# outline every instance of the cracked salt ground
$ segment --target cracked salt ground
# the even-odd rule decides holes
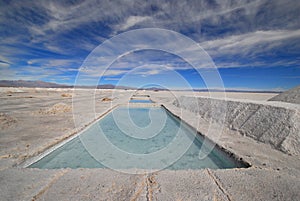
[[[297,200],[300,195],[298,191],[300,186],[297,178],[287,174],[264,169],[251,168],[239,170],[234,169],[230,170],[217,170],[213,171],[205,170],[184,170],[176,171],[166,170],[151,174],[136,175],[119,173],[108,169],[46,170],[17,169],[5,170],[0,172],[1,179],[5,179],[7,185],[1,187],[1,200],[168,200],[227,200]],[[13,191],[18,187],[19,191]],[[269,182],[273,182],[271,186]]]

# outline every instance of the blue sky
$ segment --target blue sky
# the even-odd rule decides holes
[[[246,1],[240,0],[213,0],[167,1],[163,0],[145,1],[121,0],[123,1],[93,0],[83,1],[79,0],[45,1],[17,1],[0,0],[0,80],[40,80],[66,84],[75,84],[78,71],[85,59],[98,45],[115,36],[130,30],[145,28],[161,28],[178,32],[190,38],[200,45],[210,56],[213,60],[227,89],[264,90],[285,90],[300,85],[300,0],[257,0]],[[175,71],[185,79],[192,88],[206,88],[205,82],[190,65],[181,58],[170,53],[156,50],[141,50],[121,57],[110,66],[110,71],[100,79],[100,84],[119,84],[131,86],[137,86],[146,85],[152,82],[170,88],[183,88],[173,71]],[[90,84],[87,80],[79,84]]]

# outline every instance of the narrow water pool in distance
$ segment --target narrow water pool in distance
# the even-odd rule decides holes
[[[128,102],[133,103],[154,103],[149,99],[132,99]]]
[[[55,169],[62,168],[107,168],[107,166],[119,169],[128,169],[132,168],[143,169],[163,169],[170,169],[174,170],[212,168],[211,169],[245,167],[240,161],[236,161],[218,148],[214,147],[205,158],[199,159],[199,151],[211,150],[204,145],[202,136],[196,135],[193,130],[176,118],[162,107],[136,108],[126,108],[120,107],[111,112],[84,131],[78,136],[74,138],[30,165],[29,168]],[[183,142],[190,138],[190,143],[187,147]],[[154,157],[146,159],[152,153]],[[181,137],[178,133],[184,134]],[[172,158],[177,153],[177,157]],[[133,156],[137,158],[132,159]]]

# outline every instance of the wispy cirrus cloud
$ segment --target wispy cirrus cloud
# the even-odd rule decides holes
[[[213,57],[220,58],[227,58],[231,59],[231,62],[225,61],[219,63],[218,67],[238,67],[249,66],[249,65],[258,67],[283,66],[289,66],[294,65],[299,66],[299,59],[283,58],[277,57],[281,60],[272,59],[274,60],[266,60],[265,62],[256,59],[260,57],[260,56],[265,55],[272,53],[275,55],[281,52],[281,56],[283,56],[285,51],[289,50],[289,55],[296,54],[300,47],[299,40],[300,42],[300,29],[296,30],[283,30],[261,31],[257,31],[245,34],[231,36],[220,39],[213,40],[204,42],[199,44]],[[254,61],[250,64],[244,63],[237,61],[244,61],[241,59],[251,59]],[[240,58],[238,59],[232,59],[234,58]]]
[[[7,33],[20,36],[16,33],[12,27],[17,27],[18,31],[30,33],[28,37],[35,42],[44,42],[53,39],[53,45],[49,44],[49,47],[60,46],[60,44],[55,44],[55,39],[68,32],[82,28],[82,36],[75,39],[84,38],[85,34],[89,35],[92,39],[103,34],[102,40],[97,40],[98,43],[110,37],[112,33],[117,33],[121,31],[125,31],[131,28],[156,27],[170,29],[184,33],[200,41],[215,39],[224,36],[236,35],[240,33],[254,32],[258,30],[269,30],[287,27],[290,29],[300,28],[296,18],[300,5],[290,0],[286,1],[282,0],[270,2],[268,1],[227,1],[227,0],[215,2],[202,0],[203,1],[165,1],[139,2],[132,1],[132,2],[123,1],[117,2],[91,0],[93,1],[83,1],[76,3],[69,1],[15,2],[8,4],[4,4],[1,10],[4,16],[2,22],[8,29]],[[104,29],[108,29],[107,33],[102,34]],[[101,32],[97,31],[99,28]]]
[[[253,47],[256,47],[258,45],[268,44],[268,46],[261,51],[266,51],[282,44],[281,42],[287,42],[287,40],[292,40],[300,38],[300,29],[295,30],[279,30],[261,31],[257,31],[239,35],[234,35],[224,38],[208,41],[199,44],[203,47],[207,49],[213,53],[213,51],[222,52],[222,51],[226,52],[230,54],[239,53],[247,53],[253,50]]]
[[[44,77],[57,76],[59,81],[62,75],[68,76],[75,75],[76,71],[89,53],[102,42],[118,34],[132,29],[153,27],[168,29],[179,32],[191,38],[201,45],[212,57],[219,68],[230,68],[234,67],[245,68],[250,66],[258,68],[284,66],[299,66],[300,38],[299,33],[300,27],[299,18],[300,3],[293,0],[278,0],[274,1],[262,0],[231,0],[213,1],[209,0],[175,1],[160,0],[146,1],[124,1],[92,0],[78,1],[66,0],[58,1],[50,0],[48,1],[1,1],[0,12],[0,37],[1,56],[9,60],[0,59],[1,74],[6,73],[6,77],[15,76],[19,69],[18,76],[30,74],[35,75],[37,79],[42,78],[32,71],[31,67],[41,66],[40,73],[45,73]],[[121,75],[125,72],[142,65],[152,64],[170,66],[175,69],[184,70],[190,67],[183,62],[169,57],[165,54],[158,55],[154,53],[145,52],[141,55],[124,58],[118,62],[118,66],[111,68],[110,76]],[[148,74],[162,73],[153,66],[147,70]]]
[[[149,16],[129,16],[123,24],[121,24],[117,25],[117,30],[123,31],[135,26],[136,25],[140,24],[146,21],[146,20],[150,20],[153,19]]]
[[[0,67],[5,68],[3,67],[8,67],[12,64],[11,63],[9,59],[5,57],[0,55]]]

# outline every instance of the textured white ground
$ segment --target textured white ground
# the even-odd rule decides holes
[[[300,86],[298,86],[292,89],[282,93],[278,95],[271,98],[270,97],[270,101],[277,101],[293,103],[300,104]]]
[[[196,96],[207,97],[212,97],[210,96],[219,97],[223,97],[231,99],[251,100],[261,101],[265,101],[278,95],[278,93],[261,93],[243,92],[226,92],[225,94],[220,92],[214,92],[210,93],[206,92],[200,92],[196,93]]]
[[[183,170],[177,171],[165,170],[150,174],[134,175],[126,174],[107,169],[75,169],[45,170],[22,168],[19,164],[44,151],[48,148],[77,133],[81,129],[95,120],[117,104],[126,103],[135,92],[122,90],[82,90],[74,91],[70,89],[50,89],[0,88],[0,194],[1,200],[298,200],[300,196],[300,170],[299,147],[297,150],[299,136],[298,125],[294,122],[299,120],[299,105],[274,101],[266,101],[277,94],[245,93],[226,93],[226,98],[220,93],[209,94],[215,100],[207,99],[208,93],[177,92],[153,92],[147,91],[138,93],[150,95],[152,100],[162,104],[172,112],[229,151],[236,157],[241,158],[251,164],[252,168],[242,169],[212,170],[208,169],[200,170]],[[226,102],[226,111],[229,115],[224,121],[220,119],[224,111],[216,109],[214,115],[211,109]],[[224,128],[219,136],[214,135],[218,130],[220,123],[224,123]],[[198,101],[201,107],[193,107],[194,100]],[[258,137],[254,131],[262,131]],[[213,121],[211,128],[209,119]]]

